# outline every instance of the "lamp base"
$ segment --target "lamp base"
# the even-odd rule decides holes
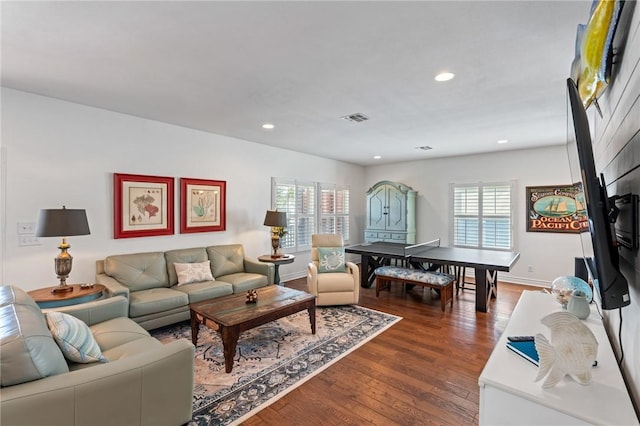
[[[61,285],[52,289],[51,292],[53,294],[64,293],[68,292],[73,291],[73,287],[65,284],[66,285]]]

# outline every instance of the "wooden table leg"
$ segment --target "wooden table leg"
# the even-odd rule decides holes
[[[191,311],[190,316],[191,316],[190,325],[191,323],[192,342],[194,346],[197,346],[197,342],[199,329],[199,322],[197,318],[197,314],[195,312]]]
[[[316,319],[315,310],[316,312],[315,300],[314,300],[307,310],[308,310],[309,317],[311,326],[312,334],[316,334]]]
[[[239,330],[235,327],[228,327],[219,325],[219,331],[221,334],[225,363],[225,372],[229,374],[232,370],[234,361],[234,357],[236,352],[236,348],[239,337]]]
[[[476,304],[476,311],[483,312],[487,312],[488,308],[487,304],[489,293],[487,278],[487,270],[476,267],[475,270]]]

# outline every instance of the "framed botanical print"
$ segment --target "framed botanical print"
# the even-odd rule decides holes
[[[226,228],[226,181],[180,178],[180,233],[186,233],[224,231]]]
[[[114,238],[124,238],[167,235],[174,235],[174,177],[166,177],[114,173]]]

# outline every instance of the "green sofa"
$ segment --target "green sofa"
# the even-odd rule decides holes
[[[158,252],[136,253],[110,256],[103,260],[97,261],[95,282],[104,285],[109,296],[123,295],[128,300],[128,316],[147,330],[149,330],[189,319],[190,315],[188,304],[240,292],[273,284],[275,269],[273,263],[263,263],[245,256],[242,244],[229,244]],[[210,262],[212,280],[208,280],[180,285],[175,264],[198,264],[206,261]]]
[[[120,296],[63,308],[42,311],[27,293],[15,286],[0,286],[0,375],[2,383],[0,394],[0,424],[13,426],[136,425],[182,425],[192,418],[194,363],[194,346],[186,339],[180,339],[164,345],[127,316],[128,305],[125,298]],[[51,333],[45,314],[52,311],[67,313],[88,325],[90,333],[108,362],[75,363],[65,356]]]

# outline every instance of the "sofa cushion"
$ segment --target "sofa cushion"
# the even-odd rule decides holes
[[[344,272],[346,271],[345,264],[345,251],[344,247],[317,247],[318,257],[318,273],[325,273]]]
[[[64,356],[69,360],[78,363],[107,362],[107,359],[103,357],[101,351],[88,326],[80,320],[68,314],[52,311],[46,313],[45,317],[50,330],[56,342],[62,351]]]
[[[193,283],[185,285],[172,287],[175,290],[183,292],[188,295],[189,303],[193,303],[208,299],[215,298],[227,295],[233,294],[234,290],[232,284],[219,280],[211,281]]]
[[[209,260],[206,250],[203,246],[199,248],[193,248],[173,250],[165,252],[165,256],[170,287],[178,284],[178,278],[174,263],[200,263]]]
[[[213,276],[217,278],[221,276],[227,275],[240,272],[244,272],[244,252],[242,244],[233,244],[231,245],[222,245],[210,246],[206,248],[208,256],[211,261],[211,265]]]
[[[0,369],[1,386],[8,386],[31,381],[50,376],[68,372],[68,367],[63,355],[54,340],[47,326],[44,316],[40,310],[28,305],[16,304],[6,304],[0,308],[0,351],[2,358]]]
[[[123,317],[119,317],[96,324],[90,327],[92,333],[106,358],[111,360],[107,355],[109,350],[115,347],[125,344],[129,342],[148,338],[150,334],[138,324],[129,318]]]
[[[222,276],[217,279],[220,281],[224,281],[232,284],[234,294],[252,289],[267,286],[268,284],[268,278],[264,275],[258,274],[241,272],[243,273],[236,273]]]
[[[169,279],[167,274],[167,270],[165,256],[163,252],[151,252],[147,253],[141,253],[109,256],[105,260],[104,265],[105,273],[112,277],[132,291],[138,291],[152,288],[169,287]]]
[[[124,358],[146,352],[156,350],[164,345],[160,341],[150,336],[134,340],[114,347],[104,352],[104,356],[108,358],[112,362]]]
[[[212,274],[209,260],[204,262],[194,263],[173,263],[178,277],[178,281],[177,285],[179,286],[191,283],[210,281],[214,281],[215,280]]]
[[[153,313],[162,312],[175,308],[188,305],[189,301],[186,294],[169,288],[155,288],[146,290],[131,292],[129,299],[130,303],[129,310],[129,316],[133,318]]]

